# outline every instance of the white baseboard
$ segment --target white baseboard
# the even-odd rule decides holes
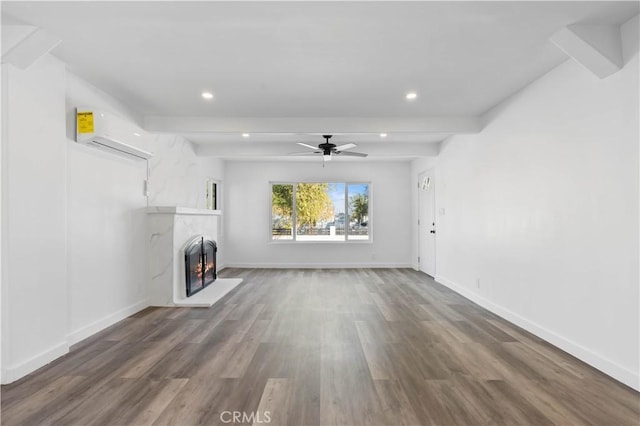
[[[365,268],[369,269],[382,268],[411,268],[411,263],[383,263],[375,262],[373,263],[233,263],[224,265],[228,268],[270,269],[344,269]]]
[[[143,300],[104,317],[68,334],[67,339],[68,345],[71,346],[81,341],[127,317],[136,313],[149,306],[148,300]]]
[[[632,371],[581,345],[507,309],[460,285],[440,275],[436,275],[435,281],[447,287],[486,309],[526,330],[579,359],[617,380],[636,390],[640,390],[640,378],[637,372]]]
[[[67,335],[66,341],[62,342],[31,358],[17,365],[2,369],[1,376],[2,384],[9,384],[27,375],[60,357],[68,353],[71,346],[121,320],[147,307],[148,301],[144,300],[107,316]]]
[[[17,365],[2,369],[2,384],[9,384],[27,375],[53,361],[63,355],[69,352],[69,345],[66,341],[60,343],[21,363]]]

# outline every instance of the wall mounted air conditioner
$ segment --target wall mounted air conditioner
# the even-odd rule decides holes
[[[150,158],[154,155],[138,146],[145,146],[148,142],[146,132],[130,122],[113,114],[106,112],[90,108],[76,108],[76,142],[93,146],[99,148],[121,155],[145,160]]]

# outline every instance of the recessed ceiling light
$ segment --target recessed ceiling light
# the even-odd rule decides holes
[[[213,99],[213,94],[209,92],[202,92],[201,97],[208,100]]]
[[[417,93],[413,92],[408,92],[405,96],[406,99],[409,100],[415,100],[417,97]]]
[[[244,138],[249,138],[250,136],[250,134],[248,133],[243,133],[242,136]]]
[[[378,135],[382,138],[386,138],[387,137],[387,133],[380,133],[380,135]]]

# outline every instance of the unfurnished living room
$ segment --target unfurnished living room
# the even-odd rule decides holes
[[[0,153],[1,425],[489,425],[640,425],[640,216],[639,1],[139,1],[2,1],[1,149]]]

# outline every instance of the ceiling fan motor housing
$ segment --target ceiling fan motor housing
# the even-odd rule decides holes
[[[331,143],[326,142],[326,143],[319,144],[318,147],[320,149],[323,151],[323,155],[331,155],[332,152],[336,145]]]

